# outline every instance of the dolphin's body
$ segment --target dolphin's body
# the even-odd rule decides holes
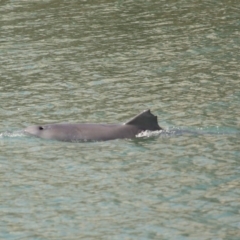
[[[163,129],[158,125],[157,116],[154,116],[148,109],[139,114],[129,121],[124,124],[105,124],[83,123],[73,123],[75,124],[68,123],[64,123],[44,125],[40,125],[30,126],[23,130],[25,134],[42,138],[55,140],[72,142],[87,141],[104,141],[116,139],[130,138],[134,138],[138,134],[146,130],[154,131]]]

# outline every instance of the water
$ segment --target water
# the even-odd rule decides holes
[[[240,164],[239,112],[240,99],[239,80],[240,40],[239,2],[222,0],[214,1],[153,1],[27,1],[1,1],[0,6],[0,159],[0,239],[198,239],[240,239]],[[89,143],[69,143],[45,140],[23,136],[19,131],[28,125],[58,122],[101,122],[112,123],[125,122],[148,107],[158,117],[159,125],[166,129],[182,129],[199,132],[200,134],[173,134],[162,136],[147,136],[134,140],[119,140]]]

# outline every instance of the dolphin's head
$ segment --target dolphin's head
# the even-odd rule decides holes
[[[45,126],[37,125],[33,125],[35,126],[30,126],[24,129],[24,133],[28,135],[34,136],[42,138],[46,138],[47,139],[49,138],[48,134],[50,127],[51,126],[43,125]]]
[[[71,125],[67,124],[51,124],[47,125],[36,125],[30,126],[24,129],[24,133],[27,135],[33,136],[45,139],[53,139],[63,141],[68,141],[74,139],[74,137],[73,137],[76,133],[77,129],[75,127],[71,127]]]

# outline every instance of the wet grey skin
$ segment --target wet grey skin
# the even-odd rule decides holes
[[[104,141],[118,139],[125,139],[135,138],[137,134],[147,130],[151,131],[162,130],[162,128],[158,125],[157,116],[155,116],[148,110],[146,110],[136,116],[129,121],[123,124],[106,124],[84,123],[64,123],[44,125],[36,125],[27,127],[24,131],[25,134],[45,139],[73,142],[90,141]]]

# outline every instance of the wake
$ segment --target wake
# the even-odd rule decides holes
[[[162,130],[155,131],[151,131],[147,130],[140,133],[136,135],[136,138],[144,138],[167,137],[171,137],[185,135],[190,135],[194,136],[201,135],[240,135],[240,131],[235,129],[221,129],[218,127],[210,128],[205,128],[189,129],[178,127],[180,128],[169,128]]]

